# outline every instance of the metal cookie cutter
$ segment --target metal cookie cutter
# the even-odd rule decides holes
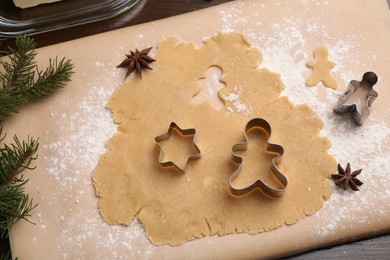
[[[251,191],[256,188],[260,188],[261,191],[268,195],[272,197],[281,197],[284,193],[288,183],[287,179],[278,168],[276,165],[281,162],[282,157],[284,153],[284,149],[281,145],[274,144],[267,142],[266,151],[273,152],[279,154],[279,156],[272,158],[272,164],[271,169],[274,175],[283,186],[282,189],[273,188],[268,185],[259,179],[250,185],[239,189],[234,187],[232,183],[235,178],[240,174],[244,160],[243,157],[237,155],[235,152],[240,151],[244,151],[247,149],[248,141],[247,133],[253,128],[258,127],[264,129],[267,133],[269,139],[271,136],[271,127],[269,123],[265,119],[259,118],[254,118],[248,122],[245,128],[244,134],[245,138],[245,142],[236,143],[232,148],[232,160],[239,165],[235,172],[230,176],[229,185],[230,183],[230,190],[233,195],[241,196]]]
[[[370,114],[370,107],[374,100],[378,97],[378,93],[373,89],[373,85],[375,85],[378,79],[376,74],[373,72],[366,72],[363,76],[361,81],[351,80],[344,94],[339,98],[334,110],[337,114],[345,113],[351,111],[353,120],[359,125],[363,124]],[[365,97],[365,101],[363,104],[359,104],[359,98],[355,98],[353,101],[353,95],[358,95],[357,92],[364,91],[367,93]]]
[[[156,137],[155,136],[155,140],[160,151],[158,159],[159,164],[163,167],[173,167],[179,171],[180,172],[184,174],[188,164],[191,160],[199,159],[201,156],[201,152],[198,146],[196,145],[195,140],[196,130],[192,128],[190,129],[181,129],[176,123],[172,122],[170,125],[167,133]],[[174,129],[178,131],[182,136],[193,136],[193,146],[195,151],[195,155],[189,156],[184,167],[180,168],[177,164],[172,161],[168,161],[164,162],[163,160],[164,154],[160,145],[159,146],[159,142],[166,140],[168,140],[171,136],[172,132]]]

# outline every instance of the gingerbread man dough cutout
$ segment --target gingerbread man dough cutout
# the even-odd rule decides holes
[[[335,68],[335,63],[328,59],[328,51],[326,47],[322,47],[315,48],[314,53],[314,59],[307,62],[307,66],[313,69],[312,73],[308,79],[306,80],[306,84],[311,87],[316,85],[322,81],[327,87],[334,89],[338,88],[337,87],[337,83],[335,79],[330,75],[330,69]]]

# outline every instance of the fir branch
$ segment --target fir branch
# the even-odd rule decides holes
[[[30,167],[31,162],[37,159],[36,153],[39,145],[38,140],[34,140],[33,138],[29,137],[26,143],[25,141],[20,142],[18,138],[14,135],[14,144],[8,145],[4,144],[4,148],[0,148],[0,185],[14,184],[21,181],[15,176],[24,170],[33,170],[34,168]]]
[[[30,215],[30,211],[35,208],[37,204],[34,205],[32,199],[26,193],[25,195],[24,184],[29,180],[24,180],[17,185],[7,185],[3,186],[0,190],[0,237],[6,237],[11,227],[21,219],[25,219],[31,223],[28,218],[32,215]]]
[[[0,254],[0,260],[8,260],[12,259],[11,254],[11,252],[7,252],[9,253]]]
[[[31,101],[38,101],[47,97],[52,94],[58,89],[63,87],[66,82],[70,81],[74,66],[69,59],[62,58],[59,62],[56,57],[54,60],[50,59],[48,68],[44,71],[40,71],[36,65],[35,59],[36,55],[35,47],[36,47],[35,41],[31,38],[26,36],[21,36],[16,39],[16,49],[9,47],[10,54],[7,60],[0,60],[0,64],[4,70],[0,74],[0,81],[2,85],[0,89],[0,122],[13,113],[17,113],[20,107]]]
[[[15,135],[11,145],[3,144],[5,137],[2,133],[2,121],[7,117],[17,112],[20,107],[32,101],[38,101],[47,97],[52,94],[58,89],[63,87],[66,81],[70,81],[74,66],[71,61],[64,58],[60,60],[56,58],[54,60],[50,59],[48,68],[44,71],[40,71],[37,66],[35,61],[36,53],[35,49],[36,45],[34,40],[26,36],[16,38],[16,49],[8,47],[10,55],[3,60],[3,53],[0,53],[0,142],[3,146],[0,150],[0,237],[8,237],[8,233],[12,226],[21,219],[29,220],[30,212],[38,205],[34,205],[32,199],[25,193],[24,186],[27,182],[20,173],[26,170],[32,170],[36,167],[31,167],[31,163],[37,159],[38,141],[30,137],[25,141],[20,142]],[[11,254],[0,256],[0,258],[10,258]],[[3,39],[0,36],[0,46]]]
[[[26,96],[31,100],[38,100],[43,99],[54,93],[58,89],[63,87],[65,82],[70,81],[72,73],[73,65],[70,60],[61,59],[58,63],[57,57],[55,60],[50,59],[49,66],[44,72],[37,70],[38,77],[37,81],[28,88],[26,92]]]
[[[0,122],[5,118],[10,116],[12,113],[16,113],[18,112],[18,108],[24,104],[25,103],[25,99],[23,97],[19,96],[10,96],[6,90],[2,89],[0,89]]]
[[[4,144],[2,148],[0,148],[0,236],[5,237],[12,225],[21,219],[27,219],[31,210],[36,207],[27,194],[25,194],[24,186],[27,180],[24,180],[23,175],[20,177],[17,176],[24,170],[32,170],[36,167],[31,167],[31,162],[37,159],[38,142],[39,141],[29,137],[27,142],[24,141],[20,142],[18,138],[14,135],[14,143],[10,145]],[[0,127],[0,137],[2,130]],[[4,141],[4,136],[0,138]]]
[[[36,63],[35,61],[36,53],[35,49],[36,45],[33,39],[29,37],[25,36],[21,36],[16,39],[16,49],[9,47],[9,51],[11,55],[9,57],[9,61],[0,61],[0,63],[4,69],[4,73],[1,73],[0,76],[2,80],[3,85],[3,89],[5,89],[17,92],[23,92],[26,86],[34,75],[34,68]]]

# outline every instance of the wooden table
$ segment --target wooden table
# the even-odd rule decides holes
[[[38,43],[38,47],[41,47],[82,37],[137,24],[143,23],[201,9],[226,2],[231,0],[144,0],[140,0],[139,3],[126,13],[111,19],[94,23],[47,33],[33,36]],[[386,235],[380,237],[359,241],[353,243],[317,250],[293,257],[290,259],[305,259],[309,258],[318,259],[335,259],[339,258],[350,259],[367,259],[371,258],[378,259],[390,259],[390,235]],[[8,239],[0,239],[0,254],[9,251]],[[8,40],[2,45],[12,44],[12,40]],[[390,0],[387,1],[390,7]]]

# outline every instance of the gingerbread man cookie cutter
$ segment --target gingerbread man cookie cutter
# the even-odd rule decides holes
[[[196,129],[192,128],[188,129],[181,129],[175,122],[171,122],[171,123],[168,129],[167,133],[161,135],[156,137],[155,138],[156,143],[158,148],[160,152],[159,154],[158,161],[161,166],[165,168],[169,167],[173,167],[179,171],[180,172],[184,174],[190,161],[198,159],[201,157],[201,151],[197,145],[195,141],[196,133]],[[179,167],[175,162],[171,161],[163,161],[164,154],[163,150],[159,144],[161,142],[170,138],[174,129],[178,131],[182,136],[193,136],[193,147],[195,151],[194,155],[188,157],[184,167]]]
[[[236,154],[237,151],[243,151],[247,150],[248,140],[247,133],[253,128],[257,127],[262,129],[268,134],[268,138],[272,137],[271,136],[271,126],[268,121],[262,118],[254,118],[248,122],[246,126],[244,131],[245,141],[237,143],[232,146],[232,159],[234,163],[238,164],[238,167],[233,173],[230,177],[229,183],[230,185],[230,191],[233,195],[240,196],[244,195],[257,188],[266,194],[272,197],[279,197],[283,196],[288,184],[288,181],[285,175],[278,169],[277,165],[281,162],[284,153],[284,149],[281,145],[274,144],[267,142],[266,151],[271,152],[277,153],[279,156],[272,158],[272,164],[271,169],[273,173],[276,178],[284,187],[280,189],[271,187],[264,182],[260,178],[251,184],[242,188],[238,188],[234,187],[233,182],[238,176],[240,174],[244,160],[244,158]]]
[[[376,73],[369,71],[364,74],[361,81],[354,80],[350,81],[346,90],[344,94],[339,98],[334,110],[336,113],[340,114],[348,112],[351,112],[353,120],[359,125],[362,125],[369,116],[370,114],[370,107],[374,100],[378,97],[378,93],[373,89],[373,85],[375,85],[378,79]],[[353,101],[353,96],[358,90],[363,90],[365,93],[364,103],[363,101],[362,104],[358,104],[359,98]]]

